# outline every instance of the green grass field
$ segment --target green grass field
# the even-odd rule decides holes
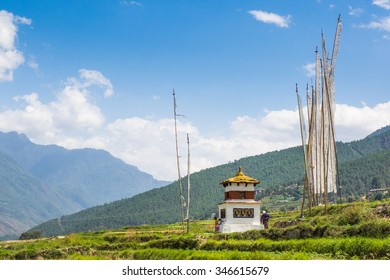
[[[8,260],[33,259],[110,260],[123,259],[154,260],[254,260],[258,259],[267,260],[293,260],[340,259],[344,260],[365,259],[390,259],[390,200],[382,201],[335,205],[328,206],[326,214],[323,207],[314,207],[310,213],[307,209],[304,218],[300,218],[300,213],[295,211],[271,213],[270,230],[226,234],[214,233],[214,220],[190,221],[190,233],[184,233],[184,227],[180,224],[135,226],[105,231],[72,234],[62,237],[47,238],[32,240],[0,242],[0,259]]]

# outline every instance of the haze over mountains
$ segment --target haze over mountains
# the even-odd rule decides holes
[[[53,145],[44,146],[34,144],[24,135],[13,132],[7,133],[0,133],[0,239],[18,238],[21,233],[31,228],[42,231],[44,235],[53,235],[71,232],[92,230],[130,225],[165,223],[180,221],[180,214],[177,182],[172,183],[157,181],[150,175],[140,171],[136,167],[128,165],[104,151],[91,149],[69,150]],[[286,189],[285,187],[302,183],[304,175],[301,146],[249,157],[194,173],[191,177],[191,219],[203,219],[209,217],[223,197],[223,188],[219,186],[219,182],[234,175],[239,166],[243,166],[245,174],[261,181],[260,187],[270,194]],[[373,181],[384,187],[390,187],[390,125],[373,133],[362,140],[337,144],[340,166],[340,173],[344,199],[357,199],[368,192]]]
[[[209,218],[211,214],[217,210],[217,204],[223,201],[223,188],[218,184],[223,180],[232,177],[241,165],[245,174],[261,181],[260,186],[267,196],[275,194],[281,195],[284,199],[292,199],[296,203],[301,197],[301,190],[299,186],[303,183],[304,169],[302,147],[299,146],[240,159],[230,163],[210,168],[191,174],[191,196],[190,219],[202,219]],[[40,231],[46,236],[61,235],[72,232],[89,231],[112,228],[118,228],[129,225],[154,224],[172,223],[180,221],[179,192],[178,183],[175,182],[164,187],[144,192],[130,198],[117,201],[104,205],[90,208],[71,215],[67,215],[57,219],[48,221],[32,229]],[[339,162],[339,169],[343,202],[358,200],[365,196],[371,188],[390,187],[390,125],[360,140],[347,143],[338,142],[337,146]],[[187,197],[185,181],[184,177],[184,197]]]
[[[140,171],[137,167],[129,165],[102,150],[86,149],[68,150],[55,145],[38,145],[31,142],[25,135],[14,132],[6,133],[0,132],[0,239],[14,238],[24,231],[46,220],[85,209],[97,205],[132,196],[145,191],[168,184],[168,182],[155,180],[151,175]]]

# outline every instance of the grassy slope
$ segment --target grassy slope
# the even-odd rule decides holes
[[[310,213],[307,209],[304,218],[299,218],[299,212],[279,212],[271,213],[271,229],[262,231],[249,231],[244,233],[214,234],[212,220],[195,221],[191,223],[191,232],[183,235],[183,229],[180,224],[135,226],[114,230],[83,233],[67,235],[63,238],[54,238],[29,241],[0,242],[0,259],[155,259],[298,259],[390,259],[390,199],[384,201],[333,205],[329,206],[326,214],[323,207],[314,207]]]

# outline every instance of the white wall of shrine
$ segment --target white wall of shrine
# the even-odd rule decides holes
[[[225,233],[234,232],[241,232],[249,230],[256,229],[260,230],[263,229],[263,225],[260,222],[260,203],[255,201],[247,202],[228,202],[222,203],[218,205],[219,211],[219,216],[221,219],[221,223],[219,227],[219,232]],[[221,218],[221,212],[225,211],[225,216]]]

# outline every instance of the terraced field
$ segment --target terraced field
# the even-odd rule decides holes
[[[0,259],[89,259],[96,260],[100,259],[177,260],[212,260],[231,259],[251,260],[258,259],[271,260],[358,259],[390,259],[390,200],[383,201],[335,205],[329,206],[325,214],[324,207],[313,208],[310,213],[307,209],[304,218],[300,218],[298,212],[281,212],[271,213],[271,226],[268,230],[226,234],[214,233],[213,220],[191,221],[190,233],[184,233],[184,227],[180,224],[159,225],[153,226],[148,225],[103,231],[72,234],[65,236],[32,240],[9,241],[0,243]]]

